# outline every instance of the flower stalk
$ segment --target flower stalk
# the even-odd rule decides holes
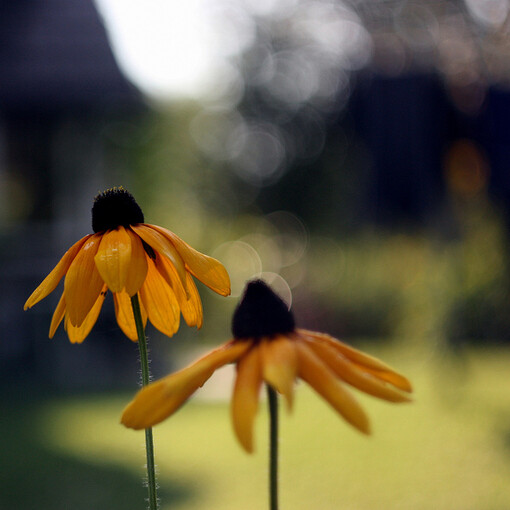
[[[269,385],[267,385],[267,390],[269,413],[270,427],[269,425],[270,439],[269,472],[269,484],[270,510],[278,510],[278,405],[277,392]]]
[[[138,343],[140,355],[142,382],[143,387],[147,386],[150,382],[150,374],[147,343],[139,302],[138,293],[131,297],[131,302],[138,338]],[[149,510],[157,510],[158,504],[155,470],[153,436],[151,427],[145,429],[146,456],[147,460],[147,479]]]

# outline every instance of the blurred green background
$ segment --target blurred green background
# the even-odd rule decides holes
[[[230,338],[230,318],[247,279],[263,276],[293,308],[298,326],[329,333],[380,357],[410,378],[416,390],[414,403],[396,407],[359,395],[373,422],[373,437],[360,437],[304,385],[298,384],[295,412],[281,415],[281,508],[507,510],[510,506],[510,386],[509,241],[510,179],[508,2],[504,1],[328,1],[240,2],[195,0],[188,11],[174,5],[52,0],[14,3],[1,6],[0,147],[0,385],[0,509],[144,509],[143,435],[119,426],[120,413],[139,385],[137,346],[120,334],[108,299],[94,330],[82,345],[70,345],[62,330],[51,341],[46,336],[58,295],[52,295],[26,313],[21,310],[26,299],[72,243],[90,231],[90,209],[96,192],[122,184],[136,196],[148,222],[165,226],[196,248],[223,261],[232,279],[232,296],[224,299],[198,284],[204,304],[204,328],[199,332],[183,326],[173,339],[165,338],[148,326],[154,377],[181,367],[206,350]],[[257,452],[248,457],[234,441],[229,414],[232,367],[220,370],[179,413],[154,429],[162,509],[266,508],[267,502],[267,414],[263,405],[257,420]],[[179,24],[211,37],[197,54],[212,64],[195,89],[188,82],[177,92],[149,80],[152,70],[166,70],[166,77],[180,78],[194,65],[193,44],[178,30]],[[129,58],[129,45],[140,46],[140,69]],[[158,39],[161,33],[176,35],[170,42]]]

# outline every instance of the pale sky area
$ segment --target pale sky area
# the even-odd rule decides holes
[[[119,64],[128,77],[145,92],[152,96],[173,98],[202,96],[215,87],[215,81],[227,72],[228,63],[224,58],[240,49],[247,34],[234,27],[234,22],[229,23],[226,14],[226,2],[215,0],[96,0],[97,5],[105,21],[112,45]],[[233,12],[236,26],[238,20]]]

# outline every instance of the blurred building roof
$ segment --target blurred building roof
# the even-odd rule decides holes
[[[93,2],[89,0],[0,0],[0,111],[11,113],[69,110],[110,107],[123,103],[135,103],[141,101],[138,92],[121,73],[111,51],[105,29]]]

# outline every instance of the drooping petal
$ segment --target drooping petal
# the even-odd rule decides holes
[[[61,297],[54,312],[50,326],[49,334],[49,338],[52,339],[58,327],[62,321],[65,315],[66,306],[65,304],[64,293],[62,293]]]
[[[186,288],[186,281],[185,277],[186,271],[184,262],[181,256],[173,244],[163,235],[158,231],[148,225],[142,224],[137,225],[132,225],[131,227],[140,238],[144,241],[156,252],[168,258],[174,267],[181,281],[183,288]]]
[[[240,358],[237,367],[237,374],[234,387],[231,404],[231,414],[234,431],[243,448],[249,453],[253,453],[253,426],[258,407],[260,388],[262,383],[261,350],[255,346]]]
[[[294,384],[297,374],[298,363],[294,342],[288,339],[285,336],[281,335],[273,339],[262,339],[261,344],[263,375],[264,380],[285,397],[289,408],[292,408],[294,388]]]
[[[183,316],[188,326],[197,326],[198,330],[202,327],[203,317],[202,303],[196,286],[190,273],[186,272],[186,291],[182,285],[175,269],[167,259],[157,254],[155,262],[157,270],[174,291]]]
[[[296,341],[295,345],[298,357],[298,375],[314,389],[318,393],[353,426],[365,434],[370,434],[370,427],[368,418],[359,404],[343,384],[337,379],[335,375],[314,353],[303,341]]]
[[[147,273],[147,255],[144,249],[140,237],[128,228],[126,231],[131,239],[131,261],[125,284],[125,290],[130,297],[135,295],[141,288],[145,280]]]
[[[314,332],[306,330],[298,329],[298,334],[304,335],[325,343],[329,345],[350,360],[366,369],[370,369],[375,374],[379,377],[389,382],[400,389],[407,392],[412,392],[412,386],[408,379],[397,372],[390,366],[378,359],[354,348],[327,334]]]
[[[82,322],[80,326],[73,326],[68,315],[66,315],[65,324],[65,329],[71,343],[82,343],[83,341],[88,335],[96,322],[103,304],[107,291],[106,285],[104,285],[96,301],[83,322]]]
[[[179,303],[186,302],[188,298],[188,291],[183,285],[179,275],[174,265],[170,262],[168,258],[157,253],[154,261],[156,268],[160,274],[165,280],[174,292]],[[186,271],[185,276],[186,285],[188,281],[187,277],[188,273]]]
[[[101,234],[94,234],[88,239],[74,259],[66,275],[64,285],[64,289],[66,305],[66,311],[70,321],[73,326],[80,326],[87,316],[95,302],[96,302],[103,287],[104,283],[96,267],[94,259],[101,240]]]
[[[199,330],[203,324],[203,311],[201,299],[196,286],[191,275],[187,272],[186,276],[187,280],[187,286],[189,293],[189,298],[184,302],[180,303],[181,311],[184,319],[189,327],[196,326]]]
[[[113,297],[114,301],[116,318],[119,326],[125,335],[131,340],[135,342],[138,341],[138,338],[136,326],[132,309],[131,300],[130,296],[125,292],[118,293],[113,293]],[[147,320],[147,314],[141,302],[140,304],[140,308],[142,316],[143,326],[145,327]]]
[[[172,414],[201,386],[209,379],[216,369],[228,363],[233,362],[243,355],[250,346],[251,342],[230,341],[209,353],[189,366],[147,386],[139,391],[132,401],[126,406],[121,419],[121,423],[130,428],[138,430],[150,427],[159,423]]]
[[[24,306],[24,310],[30,308],[38,302],[42,300],[54,290],[62,278],[67,272],[71,264],[78,253],[87,240],[91,237],[91,233],[78,241],[66,252],[55,267],[35,290],[27,300]]]
[[[171,337],[178,330],[180,321],[180,308],[174,293],[172,289],[156,269],[153,261],[149,258],[148,263],[148,270],[145,282],[140,291],[140,298],[150,321],[156,328],[164,334]]]
[[[341,354],[325,343],[312,341],[309,337],[304,340],[307,344],[324,363],[340,378],[349,384],[370,395],[392,402],[408,402],[411,400],[409,396],[401,391],[394,388],[373,374],[365,370],[359,365],[357,365],[348,360]]]
[[[199,280],[215,292],[223,296],[227,296],[231,293],[229,276],[223,265],[217,260],[199,252],[180,239],[176,234],[162,227],[154,225],[150,225],[151,228],[159,232],[163,235],[174,245],[192,274]]]
[[[103,234],[100,245],[94,258],[96,266],[103,280],[112,292],[121,292],[125,287],[126,283],[131,267],[131,239],[123,225],[114,230],[110,230]]]
[[[412,393],[413,389],[411,384],[409,380],[405,377],[392,369],[390,370],[378,370],[355,363],[360,369],[368,373],[370,373],[379,379],[383,380],[389,383],[403,391],[410,393]]]

